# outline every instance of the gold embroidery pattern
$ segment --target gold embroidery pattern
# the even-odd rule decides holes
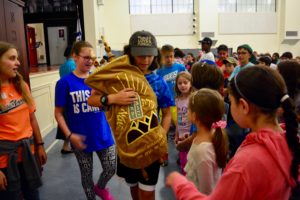
[[[117,131],[121,131],[125,126],[127,117],[128,115],[128,111],[127,113],[124,109],[120,109],[120,110],[117,115],[117,119],[116,124],[117,124],[116,129]]]
[[[127,141],[127,145],[130,145],[136,142],[144,136],[151,132],[152,129],[156,128],[159,124],[157,115],[153,112],[151,112],[151,117],[145,116],[143,120],[132,121],[129,129],[127,133],[126,134]]]

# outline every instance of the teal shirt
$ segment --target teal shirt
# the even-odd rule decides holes
[[[64,63],[60,66],[59,73],[60,77],[62,77],[69,74],[76,68],[76,64],[73,58],[70,58],[66,60],[65,63]]]
[[[229,78],[228,79],[229,81],[235,76],[242,70],[248,67],[254,66],[254,64],[250,62],[247,63],[247,64],[241,67],[242,66],[236,66],[234,70],[231,74]]]

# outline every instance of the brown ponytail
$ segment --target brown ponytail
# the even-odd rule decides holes
[[[223,99],[221,95],[215,90],[210,89],[206,88],[202,88],[191,95],[189,104],[189,108],[191,111],[196,113],[196,117],[209,131],[212,127],[213,123],[217,122],[221,120],[225,112],[225,107]],[[226,164],[228,153],[228,141],[226,133],[219,127],[215,130],[214,134],[212,143],[213,143],[216,156],[216,162],[220,168],[224,168]]]
[[[219,127],[215,130],[213,138],[213,143],[216,156],[216,161],[219,167],[221,168],[225,168],[227,162],[228,152],[228,139],[227,135],[224,130],[223,130]]]

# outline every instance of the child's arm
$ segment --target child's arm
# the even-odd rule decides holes
[[[170,107],[165,107],[167,108],[161,108],[162,112],[162,117],[161,124],[164,129],[166,131],[166,135],[168,132],[170,127],[171,121],[171,111]]]
[[[138,99],[137,98],[138,94],[132,89],[130,88],[126,88],[114,94],[108,94],[107,97],[108,98],[107,105],[111,105],[115,104],[122,105],[127,105],[131,104]],[[90,106],[101,107],[106,106],[101,104],[101,97],[104,95],[99,93],[94,90],[93,89],[91,95],[88,99],[88,103]]]
[[[30,113],[30,122],[33,130],[33,134],[36,146],[37,150],[38,159],[40,164],[42,165],[46,164],[47,158],[47,157],[43,144],[44,144],[42,138],[40,131],[40,129],[34,112],[32,113]]]
[[[64,109],[65,108],[56,106],[55,109],[55,118],[59,126],[63,132],[67,140],[68,140],[73,144],[75,148],[82,150],[86,148],[86,144],[85,146],[84,141],[85,138],[81,135],[71,132],[71,131],[68,126],[63,115],[63,111]]]
[[[186,179],[187,178],[177,172],[173,172],[166,178],[166,185],[172,188],[175,194],[177,200],[214,200],[227,199],[234,200],[247,199],[251,199],[251,193],[249,193],[249,189],[241,173],[235,172],[231,172],[223,174],[223,175],[217,184],[213,192],[208,196],[205,195],[199,192],[194,184]]]
[[[7,185],[8,185],[6,177],[4,173],[0,170],[0,191],[6,190]]]
[[[176,145],[178,144],[179,140],[178,126],[177,124],[175,132],[175,140],[174,141]]]
[[[166,185],[172,188],[175,194],[176,198],[176,199],[181,200],[194,199],[192,200],[201,199],[208,199],[205,195],[201,194],[193,183],[187,180],[187,178],[177,172],[171,172],[166,179]]]
[[[191,136],[177,144],[176,147],[177,150],[180,151],[189,151],[189,150],[194,139],[196,135],[197,134],[192,134]]]

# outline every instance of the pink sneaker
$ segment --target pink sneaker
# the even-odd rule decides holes
[[[98,196],[102,198],[102,200],[114,200],[113,196],[111,195],[108,188],[102,189],[99,188],[97,184],[94,186],[94,191],[96,194]]]

